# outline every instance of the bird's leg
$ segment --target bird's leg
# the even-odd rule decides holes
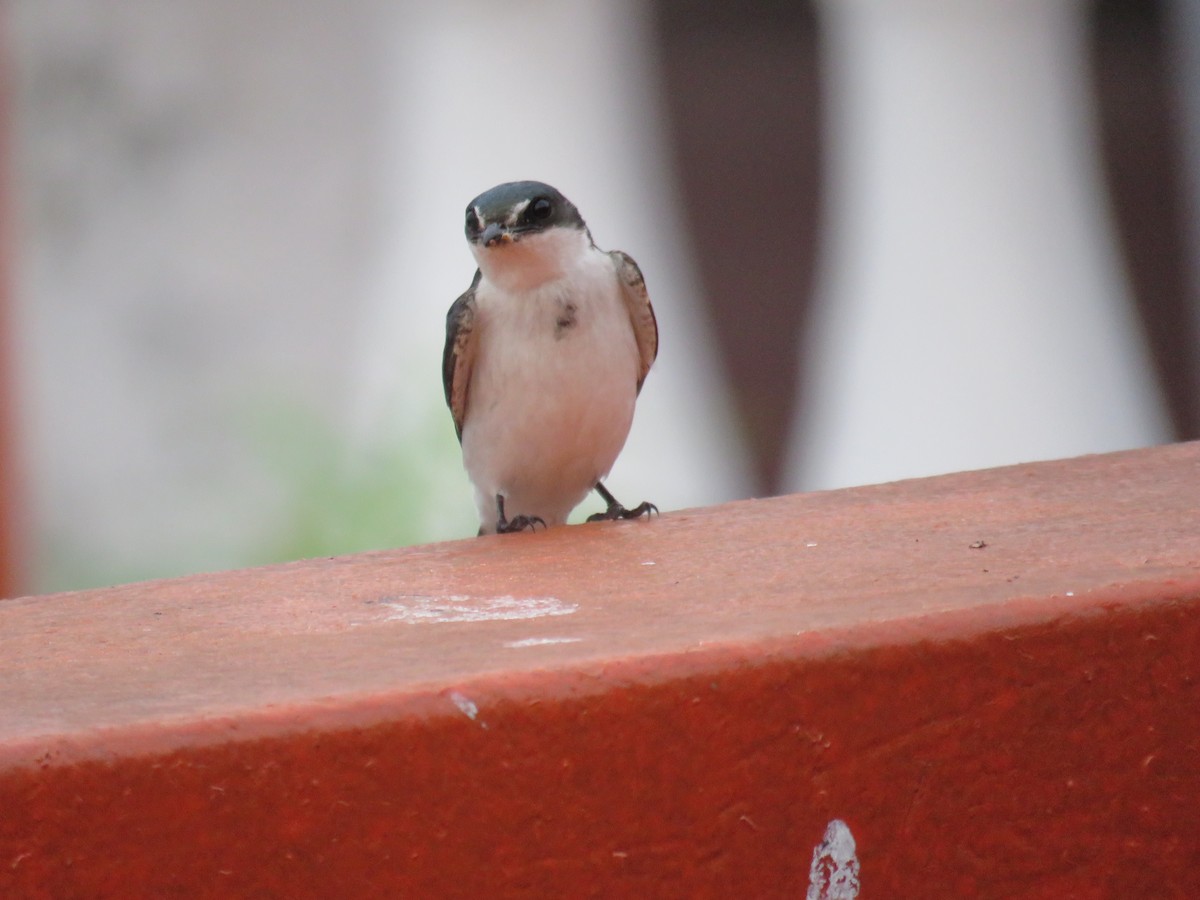
[[[594,488],[608,506],[604,512],[594,514],[588,517],[587,522],[597,521],[638,518],[643,515],[650,515],[658,512],[657,506],[652,503],[644,501],[632,509],[627,509],[621,504],[616,499],[601,482],[597,481]]]
[[[518,532],[527,529],[534,530],[539,523],[544,529],[546,526],[545,521],[540,517],[535,516],[519,515],[510,520],[506,518],[504,507],[504,496],[497,493],[496,499],[498,514],[496,531],[500,534]]]

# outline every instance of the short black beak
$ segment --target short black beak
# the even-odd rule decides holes
[[[484,228],[479,237],[479,243],[487,248],[499,243],[511,241],[511,236],[503,225],[496,223],[490,223]]]

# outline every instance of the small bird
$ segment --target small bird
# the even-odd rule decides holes
[[[449,307],[443,363],[443,386],[462,449],[464,466],[474,487],[481,535],[560,525],[593,488],[608,506],[587,521],[635,518],[657,512],[655,504],[643,502],[630,510],[621,505],[603,484],[626,440],[640,390],[658,351],[657,325],[641,271],[628,254],[599,250],[577,208],[555,188],[533,180],[500,184],[474,198],[465,210],[465,234],[478,268],[469,289]]]

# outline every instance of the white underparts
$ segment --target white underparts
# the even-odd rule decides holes
[[[559,524],[611,468],[628,435],[636,399],[639,356],[630,318],[609,256],[593,247],[585,233],[576,229],[554,228],[511,244],[474,249],[483,276],[476,290],[476,356],[470,382],[462,438],[464,464],[476,490],[476,503],[484,530],[493,531],[497,522],[496,494],[504,495],[506,516],[538,516],[549,525]]]

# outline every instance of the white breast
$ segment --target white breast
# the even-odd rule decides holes
[[[610,257],[588,244],[559,277],[526,291],[516,273],[480,267],[484,274],[476,290],[477,353],[469,387],[467,412],[462,437],[464,463],[476,490],[476,502],[485,531],[493,530],[497,517],[495,495],[504,495],[507,516],[539,516],[549,525],[560,524],[601,478],[608,474],[628,435],[635,405],[639,357],[631,323]],[[488,277],[491,269],[504,288]]]

